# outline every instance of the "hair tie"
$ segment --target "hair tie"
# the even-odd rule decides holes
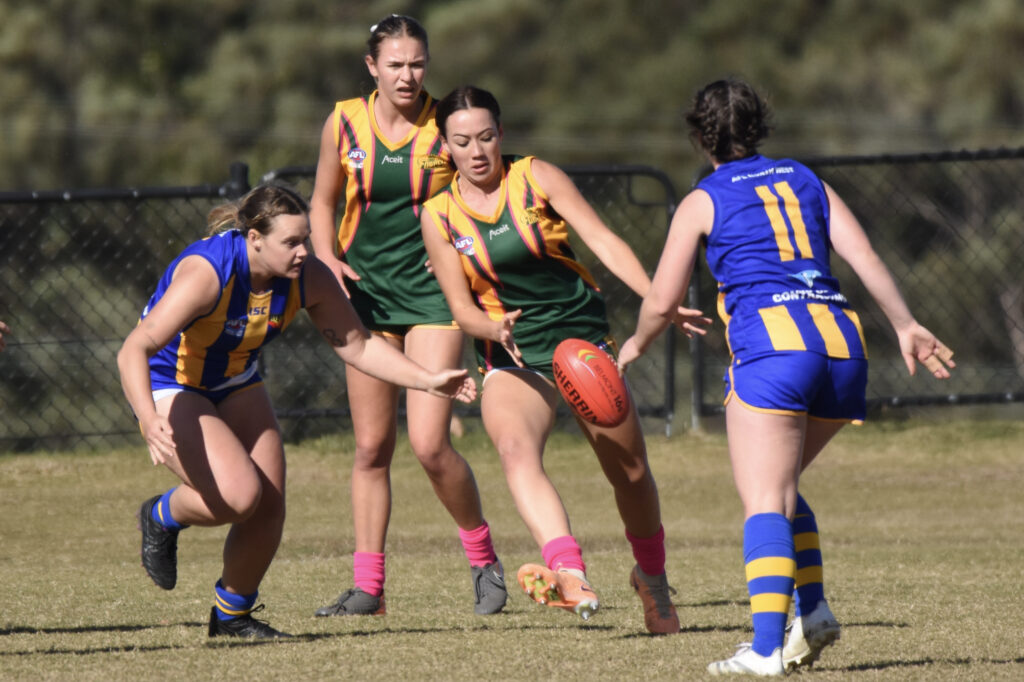
[[[394,18],[398,18],[402,15],[395,13],[391,13],[384,21]],[[376,32],[380,24],[378,23],[370,27],[371,34]],[[382,23],[384,22],[379,22]]]

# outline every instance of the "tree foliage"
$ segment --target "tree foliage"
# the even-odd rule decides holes
[[[471,82],[493,90],[502,102],[509,150],[540,154],[556,162],[645,163],[671,170],[684,186],[698,161],[686,138],[681,115],[697,86],[727,74],[748,78],[769,94],[777,112],[778,132],[765,151],[799,155],[899,152],[969,147],[1014,146],[1024,144],[1024,81],[1017,72],[1024,61],[1024,17],[1013,0],[890,2],[886,0],[780,0],[770,3],[655,0],[627,3],[608,0],[469,0],[326,3],[309,0],[139,0],[125,4],[83,0],[28,3],[0,0],[0,132],[0,185],[3,189],[178,184],[220,180],[231,160],[246,160],[257,172],[315,161],[319,128],[336,99],[367,93],[373,86],[362,62],[369,26],[393,10],[417,16],[430,32],[432,61],[427,86],[438,97],[460,83]]]

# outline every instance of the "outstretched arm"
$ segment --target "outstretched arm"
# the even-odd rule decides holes
[[[476,385],[464,369],[449,369],[434,373],[429,371],[379,337],[370,334],[362,324],[337,281],[324,264],[314,258],[306,262],[306,283],[307,311],[314,324],[338,356],[345,362],[368,374],[384,381],[408,388],[425,391],[436,396],[470,402],[476,398]]]
[[[534,158],[531,168],[535,178],[547,195],[552,206],[569,224],[593,253],[610,272],[642,298],[647,296],[651,283],[645,269],[627,242],[607,226],[582,195],[569,177],[555,165]],[[704,327],[712,322],[699,311],[682,307],[680,298],[668,323],[675,323],[687,336],[706,333]]]
[[[676,318],[680,304],[687,291],[695,262],[701,237],[709,232],[713,217],[713,205],[709,196],[701,190],[696,190],[685,197],[676,210],[670,227],[669,234],[650,288],[642,303],[636,331],[623,345],[619,355],[619,369],[624,372],[628,365],[646,351],[649,346]],[[711,319],[703,318],[709,325]]]
[[[919,361],[937,378],[946,378],[950,376],[948,369],[956,366],[952,360],[953,352],[916,321],[905,302],[891,273],[874,249],[856,217],[834,190],[826,184],[825,188],[830,204],[831,219],[830,234],[833,248],[852,268],[881,309],[897,334],[900,348],[910,375],[915,374],[915,361]]]

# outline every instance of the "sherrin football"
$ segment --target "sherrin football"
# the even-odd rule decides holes
[[[626,418],[629,407],[627,389],[611,357],[592,343],[576,338],[563,340],[557,347],[553,356],[553,373],[559,390],[566,402],[579,417],[591,423],[606,427],[618,426]]]

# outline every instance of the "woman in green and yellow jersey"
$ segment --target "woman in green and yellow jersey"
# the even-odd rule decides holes
[[[467,85],[452,92],[437,105],[437,126],[457,171],[451,185],[426,203],[420,220],[430,260],[457,323],[476,340],[477,360],[485,375],[481,406],[485,428],[497,448],[516,507],[542,552],[544,564],[525,564],[516,575],[521,586],[537,602],[565,609],[587,618],[598,608],[598,599],[587,579],[581,550],[571,531],[567,512],[542,463],[544,444],[554,425],[558,392],[552,380],[552,357],[558,342],[571,337],[594,342],[614,356],[603,300],[590,274],[575,258],[568,239],[570,226],[605,266],[640,296],[646,293],[651,281],[628,245],[605,225],[562,170],[538,158],[502,157],[499,104],[489,92]],[[657,634],[679,632],[679,620],[670,599],[665,567],[665,546],[657,488],[647,461],[644,440],[634,404],[624,422],[617,427],[602,427],[577,419],[610,483],[636,562],[629,580],[643,602],[646,629]],[[690,334],[711,321],[696,311],[679,308],[679,324]]]
[[[323,128],[310,216],[314,250],[346,290],[364,325],[413,359],[434,371],[461,365],[462,334],[449,311],[440,288],[426,266],[427,257],[418,226],[422,203],[448,184],[452,175],[434,120],[435,102],[422,86],[429,57],[427,35],[420,23],[406,16],[391,15],[372,27],[365,63],[378,88],[368,97],[338,101]],[[354,585],[333,603],[318,610],[317,616],[384,614],[385,544],[391,508],[390,469],[396,443],[398,388],[351,367],[346,368],[346,379],[356,444],[351,486],[355,541],[353,560]],[[406,396],[409,441],[440,499],[456,523],[470,564],[477,614],[496,613],[503,608],[507,596],[501,564],[495,554],[472,470],[450,442],[451,403],[436,397],[410,392]],[[338,226],[335,213],[344,195],[344,214]]]

